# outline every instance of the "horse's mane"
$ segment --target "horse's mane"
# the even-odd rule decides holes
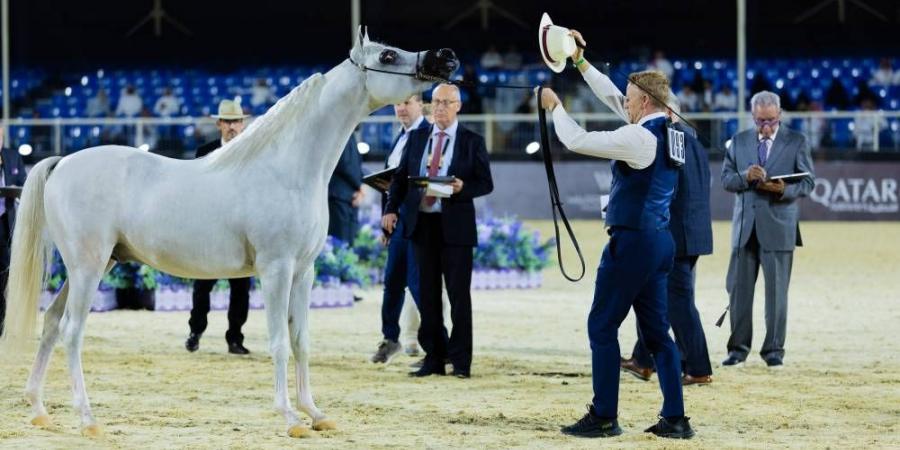
[[[266,147],[285,125],[295,123],[295,118],[300,117],[309,106],[313,104],[322,90],[324,75],[317,73],[307,79],[285,96],[280,99],[264,114],[252,122],[245,130],[232,140],[206,157],[210,168],[216,168],[237,167],[255,158],[260,151]]]

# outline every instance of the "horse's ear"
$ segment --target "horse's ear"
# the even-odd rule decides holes
[[[363,41],[362,41],[364,46],[369,44],[371,42],[370,41],[368,37],[367,28],[366,26],[362,26],[363,34]]]
[[[360,48],[364,46],[364,41],[366,38],[365,33],[366,35],[366,29],[364,26],[360,25],[358,26],[357,43],[357,44]]]

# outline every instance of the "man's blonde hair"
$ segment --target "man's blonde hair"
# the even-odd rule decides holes
[[[643,93],[649,93],[650,101],[658,108],[665,108],[669,100],[670,86],[669,81],[663,72],[656,70],[644,70],[646,71],[634,72],[628,76],[629,83],[635,84]]]

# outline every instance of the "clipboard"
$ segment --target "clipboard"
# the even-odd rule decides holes
[[[382,193],[385,193],[389,187],[396,169],[397,168],[389,168],[384,170],[367,175],[363,177],[363,183]]]
[[[0,197],[7,198],[16,198],[20,197],[22,192],[23,188],[18,186],[5,186],[0,188]]]
[[[424,186],[428,183],[439,183],[448,184],[453,182],[455,178],[454,176],[434,176],[430,177],[426,176],[409,176],[408,178],[409,182]]]
[[[794,182],[799,181],[804,178],[810,175],[810,172],[801,172],[799,173],[787,174],[768,177],[767,181],[779,180],[780,179],[787,183],[788,182]]]

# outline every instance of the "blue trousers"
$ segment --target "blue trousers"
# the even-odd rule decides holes
[[[694,287],[695,283],[695,268],[698,256],[675,257],[673,268],[668,275],[668,318],[675,336],[675,340],[682,358],[682,372],[696,377],[712,375],[712,372],[706,340],[699,313],[695,305]],[[643,341],[641,330],[638,324],[638,338],[631,356],[640,367],[654,367],[654,362],[649,351]]]
[[[395,342],[399,340],[400,330],[399,321],[405,296],[405,290],[408,286],[417,307],[419,303],[419,278],[418,267],[415,260],[412,242],[404,237],[402,222],[398,221],[396,228],[390,238],[388,245],[388,254],[385,269],[385,276],[381,317],[382,315],[382,331],[384,338]]]
[[[620,365],[620,349],[618,339],[618,329],[628,312],[633,307],[647,346],[655,357],[659,381],[663,396],[662,417],[676,417],[684,415],[679,351],[668,333],[669,325],[667,318],[667,276],[673,265],[674,243],[668,229],[656,230],[636,230],[613,227],[610,232],[610,241],[604,249],[598,269],[593,302],[588,318],[588,332],[592,353],[593,406],[598,417],[617,418]]]

